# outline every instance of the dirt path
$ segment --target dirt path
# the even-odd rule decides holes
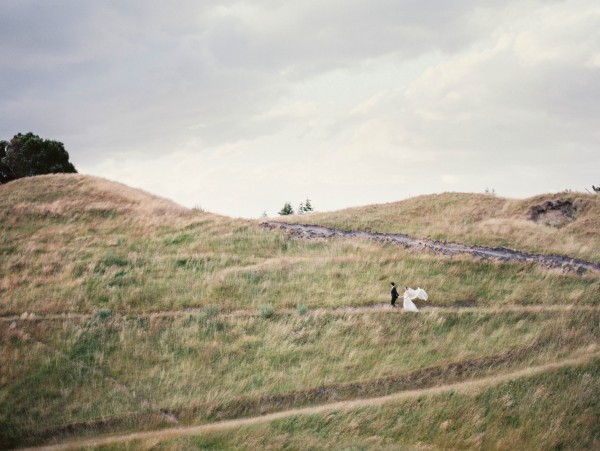
[[[600,306],[594,305],[559,304],[537,305],[502,305],[489,307],[485,306],[432,306],[430,302],[419,303],[420,314],[454,313],[477,313],[486,314],[509,313],[531,313],[556,312],[560,313],[579,312],[600,312]],[[400,308],[392,309],[388,303],[367,306],[321,307],[309,309],[306,315],[333,314],[365,314],[374,313],[411,314]],[[74,320],[78,321],[90,319],[94,314],[59,313],[55,314],[40,315],[32,314],[18,316],[14,315],[6,316],[0,316],[0,321],[7,322],[68,321]],[[203,314],[205,310],[201,308],[193,308],[179,310],[155,312],[146,312],[122,314],[114,311],[114,314],[126,317],[169,318],[183,317]],[[216,314],[216,316],[228,318],[261,316],[257,309],[238,309],[240,310],[224,311]],[[285,308],[275,310],[274,315],[291,315],[298,314],[296,309]]]
[[[198,435],[204,433],[233,429],[301,415],[319,414],[334,411],[358,409],[356,408],[378,406],[387,403],[425,396],[433,396],[450,391],[466,394],[474,393],[486,387],[496,385],[514,379],[533,376],[565,367],[584,364],[595,358],[600,357],[600,353],[596,353],[575,356],[568,359],[498,375],[463,382],[455,383],[429,388],[404,391],[390,395],[379,397],[337,402],[302,408],[297,408],[259,416],[186,427],[179,427],[150,431],[108,436],[67,442],[43,447],[26,449],[57,450],[73,449],[128,442],[134,440],[163,440],[178,437]]]
[[[396,244],[419,251],[427,251],[442,255],[470,255],[481,258],[503,261],[509,261],[532,262],[550,268],[562,268],[565,272],[572,271],[582,274],[588,270],[600,273],[600,265],[590,262],[575,259],[565,256],[554,255],[532,254],[501,247],[496,248],[425,239],[418,239],[407,235],[362,231],[347,231],[316,225],[295,224],[279,222],[264,222],[259,225],[267,230],[281,230],[301,239],[326,239],[336,237],[350,238],[355,237]]]

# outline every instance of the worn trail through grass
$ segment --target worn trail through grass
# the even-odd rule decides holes
[[[506,305],[494,307],[464,306],[448,306],[442,307],[423,305],[419,306],[420,314],[455,313],[476,313],[489,314],[519,312],[527,313],[550,312],[593,312],[600,311],[600,306],[565,304],[550,304],[548,305]],[[366,314],[373,313],[410,314],[410,312],[405,312],[401,306],[393,308],[388,304],[377,304],[369,306],[354,306],[310,309],[306,314],[318,315],[323,314]],[[54,314],[40,315],[36,314],[0,316],[0,320],[5,322],[26,321],[51,321],[86,320],[92,317],[95,313],[74,313],[67,312]],[[153,312],[121,313],[126,317],[169,318],[203,314],[206,310],[202,308],[187,309]],[[225,310],[217,314],[222,317],[247,317],[260,316],[260,312],[256,309],[241,309],[237,310]],[[274,310],[274,315],[287,315],[298,314],[296,309],[287,308]],[[120,312],[113,312],[120,315]]]
[[[27,449],[50,450],[62,450],[83,448],[121,443],[137,440],[163,440],[178,437],[198,435],[205,433],[239,428],[296,416],[320,414],[335,411],[345,411],[359,408],[380,406],[386,403],[427,396],[433,396],[452,391],[464,394],[475,393],[483,388],[516,379],[529,377],[571,366],[584,364],[600,356],[599,352],[585,353],[576,352],[571,358],[530,367],[503,374],[428,388],[403,391],[385,396],[336,402],[307,407],[293,409],[252,417],[223,421],[207,424],[183,427],[179,427],[93,438],[89,439],[69,441],[64,443]]]

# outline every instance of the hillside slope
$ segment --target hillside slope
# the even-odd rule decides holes
[[[597,292],[597,281],[592,277],[567,277],[534,267],[478,261],[471,258],[445,258],[409,253],[398,247],[390,249],[361,240],[325,243],[304,243],[284,234],[262,231],[254,222],[237,220],[183,208],[171,202],[114,182],[78,175],[52,175],[19,180],[0,187],[0,221],[2,226],[0,276],[0,314],[86,312],[101,308],[122,312],[166,310],[215,304],[227,309],[255,307],[265,304],[284,307],[307,306],[367,305],[385,300],[388,280],[398,279],[401,284],[425,285],[436,294],[437,301],[447,304],[465,302],[509,302],[547,303],[557,296],[572,302],[591,302]],[[328,222],[326,215],[310,215],[304,220]],[[372,207],[383,215],[395,215],[394,210]],[[381,229],[395,229],[397,222],[381,223]],[[361,221],[361,216],[344,215],[351,221]],[[410,207],[401,202],[398,207],[407,212]],[[418,203],[421,209],[427,204],[422,198]],[[452,216],[447,206],[445,216]],[[499,202],[494,197],[486,202]],[[566,242],[577,240],[571,236]]]
[[[375,232],[402,233],[416,237],[451,241],[495,247],[500,246],[536,253],[564,255],[600,263],[600,195],[566,192],[554,194],[541,195],[526,199],[507,199],[487,194],[450,193],[419,196],[398,202],[353,208],[334,212],[284,217],[286,222],[312,223],[345,230],[363,230]]]
[[[343,413],[331,428],[347,444],[354,434],[362,444],[417,446],[416,440],[436,446],[450,438],[458,446],[492,443],[499,437],[510,437],[514,447],[537,443],[563,447],[592,446],[596,440],[598,377],[592,370],[597,367],[600,278],[595,274],[577,275],[525,264],[406,252],[402,247],[357,239],[303,242],[284,233],[262,230],[256,222],[237,220],[181,207],[166,200],[106,180],[78,175],[52,175],[19,180],[0,187],[0,448],[42,443],[115,431],[142,430],[207,423],[343,400],[366,398],[506,374],[575,358],[584,363],[484,394],[484,398],[463,398],[450,410],[446,398],[432,398],[418,409],[420,416],[462,425],[454,436],[451,428],[420,429],[417,440],[396,424],[387,434],[381,416],[404,416],[406,402]],[[387,307],[390,281],[425,286],[431,297],[417,316]],[[297,447],[303,438],[314,434],[309,423],[289,419],[278,426]],[[550,407],[561,408],[563,421],[551,425],[525,421]],[[257,430],[257,447],[277,447],[278,439],[266,429]],[[244,447],[244,432],[238,442],[219,438],[213,446]],[[512,411],[504,400],[505,393],[528,404]],[[571,395],[567,398],[544,395],[546,384]],[[480,416],[473,422],[460,413],[476,406]],[[371,432],[353,426],[370,418],[374,421]],[[133,448],[155,447],[155,443],[133,443]],[[372,434],[388,438],[370,443]],[[314,445],[333,446],[326,439]],[[330,420],[319,416],[316,426]],[[539,393],[533,399],[520,392]]]
[[[99,293],[95,287],[100,284],[116,292],[144,280],[144,270],[134,276],[130,269],[143,267],[146,254],[158,259],[156,241],[174,239],[172,235],[194,224],[210,223],[211,227],[218,227],[222,222],[234,223],[223,218],[186,209],[172,202],[109,180],[80,175],[49,175],[22,179],[0,186],[0,222],[2,229],[0,252],[2,256],[0,294],[2,298],[0,312],[21,312],[25,310],[41,312],[90,310],[94,307],[109,307],[111,294],[105,290]]]

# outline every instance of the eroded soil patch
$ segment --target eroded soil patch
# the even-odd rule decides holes
[[[479,258],[500,261],[528,262],[538,264],[548,268],[558,268],[565,272],[575,272],[581,275],[588,270],[600,273],[600,265],[590,262],[571,258],[567,256],[538,254],[527,253],[502,247],[495,248],[451,242],[415,238],[408,235],[362,231],[347,231],[316,225],[297,224],[278,222],[264,222],[259,225],[268,230],[280,230],[297,238],[306,240],[321,239],[328,239],[337,237],[348,238],[363,238],[385,243],[392,243],[416,251],[430,252],[440,255],[470,255]]]
[[[550,200],[538,205],[531,207],[528,217],[529,220],[549,226],[556,227],[561,227],[575,220],[576,218],[576,207],[571,200],[564,200],[559,199],[555,200]]]

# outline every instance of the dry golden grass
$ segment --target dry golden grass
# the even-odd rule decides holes
[[[165,425],[159,409],[176,411],[179,420],[190,424],[318,402],[318,387],[336,387],[349,398],[386,380],[408,374],[439,374],[418,383],[441,383],[552,362],[598,343],[600,280],[596,274],[566,274],[529,264],[485,262],[468,257],[446,257],[408,252],[400,247],[356,239],[308,242],[296,240],[282,233],[264,231],[253,221],[237,220],[183,208],[168,201],[112,182],[82,175],[53,175],[19,180],[0,187],[0,311],[1,315],[59,314],[46,320],[0,320],[0,447],[64,435],[66,424],[106,419],[111,429],[142,429]],[[490,196],[443,195],[333,214],[291,218],[348,228],[364,228],[467,241],[472,238],[488,244],[504,239],[510,247],[529,246],[538,252],[543,241],[567,250],[581,245],[579,256],[597,260],[597,200],[587,196],[574,222],[556,230],[522,219],[531,201],[509,201]],[[496,440],[517,446],[531,443],[494,418],[510,400],[491,390],[484,401],[467,399],[451,408],[478,410],[477,429],[491,424],[494,432],[472,442],[464,426],[455,437],[453,426],[461,415],[443,416],[443,403],[428,401],[419,415],[447,425],[428,432],[421,427],[417,440],[439,447],[445,437],[460,448],[477,442],[482,448]],[[418,446],[400,425],[386,436],[386,417],[405,405],[340,416],[332,430],[344,444],[353,433],[364,448],[395,444]],[[258,426],[249,434],[183,441],[183,448],[205,443],[228,448],[244,448],[243,440],[265,446],[331,447],[329,439],[310,439],[313,429],[285,421],[271,442]],[[370,306],[388,302],[388,281],[425,286],[435,306],[471,305],[469,312],[443,309],[411,315],[376,309],[358,314],[342,307]],[[529,383],[540,407],[574,408],[566,398],[547,398],[546,381]],[[558,307],[539,311],[492,311],[490,307],[529,305]],[[586,441],[577,442],[571,434],[565,444],[594,443],[590,428],[580,427]],[[91,316],[59,319],[62,312],[87,313]],[[563,429],[557,425],[551,438],[541,443],[553,444]],[[405,219],[421,210],[420,223],[410,223]],[[560,387],[562,378],[551,377],[548,381]],[[363,435],[365,417],[373,427]],[[240,308],[255,315],[235,315]],[[174,310],[178,315],[150,315]],[[191,307],[198,309],[186,316],[181,312]],[[561,309],[564,304],[588,309]],[[589,384],[575,392],[583,396]],[[592,409],[582,421],[599,412]],[[536,414],[526,408],[521,415]]]
[[[357,240],[335,240],[331,242],[300,242],[281,234],[262,231],[253,223],[185,209],[165,200],[113,182],[79,175],[53,175],[15,181],[0,187],[2,235],[0,242],[0,312],[6,314],[34,313],[89,312],[101,308],[125,312],[170,310],[215,304],[227,309],[268,306],[292,308],[299,304],[311,307],[361,305],[386,302],[388,281],[425,286],[431,292],[433,302],[444,304],[467,303],[592,303],[598,302],[599,282],[593,274],[581,277],[521,264],[481,262],[468,257],[440,257],[410,253],[398,247]],[[556,247],[597,259],[598,226],[593,222],[599,204],[594,196],[573,199],[579,217],[571,224],[558,230],[522,219],[532,202],[538,204],[545,198],[512,202],[491,196],[448,194],[420,198],[384,206],[373,206],[326,215],[309,215],[297,219],[345,227],[409,232],[418,235],[463,239],[541,250],[540,243],[556,242]],[[398,230],[408,226],[414,230]]]
[[[193,212],[170,201],[122,184],[95,177],[80,175],[52,175],[37,176],[34,184],[30,178],[20,179],[2,187],[7,202],[11,207],[11,216],[15,219],[22,217],[38,218],[42,217],[64,218],[72,221],[85,216],[109,217],[119,215],[124,220],[143,226],[159,226],[166,218],[169,223],[179,219],[178,225],[185,224],[184,220],[194,216]],[[43,193],[38,186],[43,184]]]
[[[429,394],[390,401],[381,406],[359,407],[349,411],[344,409],[322,411],[311,414],[286,416],[266,422],[259,421],[235,428],[207,428],[194,434],[174,431],[145,438],[141,437],[99,446],[100,450],[125,449],[159,450],[216,449],[240,450],[253,449],[496,449],[597,449],[600,442],[597,426],[599,405],[600,361],[596,359],[589,362],[503,382],[495,386],[483,386],[476,390],[442,390],[437,394]],[[574,393],[562,388],[575,385],[579,389]]]
[[[576,350],[584,349],[589,353],[597,352],[599,311],[580,312],[426,313],[419,316],[382,312],[360,315],[324,312],[304,315],[288,314],[265,319],[260,316],[237,318],[208,311],[202,314],[173,318],[121,317],[109,314],[98,314],[84,321],[40,322],[18,321],[14,329],[0,335],[0,346],[7,349],[5,364],[16,367],[4,379],[0,412],[7,437],[34,436],[51,427],[59,431],[61,425],[133,414],[146,414],[163,409],[174,412],[182,423],[190,424],[270,411],[274,408],[297,407],[315,402],[348,399],[364,393],[368,396],[388,394],[385,387],[399,375],[415,373],[421,375],[406,379],[398,389],[418,388],[511,371],[568,357]],[[280,401],[273,397],[304,391],[304,395]],[[458,365],[439,372],[429,369],[454,363]],[[331,393],[322,400],[322,392]],[[137,427],[147,427],[143,421]]]
[[[502,246],[530,252],[547,254],[554,253],[593,261],[600,264],[600,195],[566,192],[537,196],[521,200],[500,198],[492,195],[455,193],[421,196],[394,203],[367,206],[326,213],[314,213],[306,215],[282,217],[284,221],[317,224],[348,230],[363,230],[393,233],[404,233],[417,237],[453,241],[491,246]],[[575,219],[559,227],[548,226],[542,222],[537,223],[528,219],[531,207],[553,200],[570,201],[573,207]]]

